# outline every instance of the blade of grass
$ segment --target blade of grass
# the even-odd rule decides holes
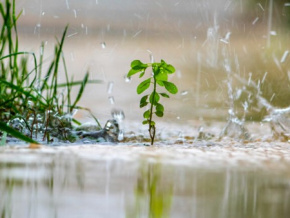
[[[73,104],[70,108],[71,108],[71,112],[73,110],[80,99],[83,93],[85,87],[87,83],[89,75],[89,73],[87,72],[80,87],[78,94]]]
[[[4,123],[0,121],[0,130],[5,132],[10,135],[26,142],[32,143],[39,144],[39,143],[32,139],[26,136],[12,128],[8,126]]]

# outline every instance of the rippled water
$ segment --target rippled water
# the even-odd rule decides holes
[[[107,217],[195,217],[201,218],[216,217],[220,218],[233,217],[288,217],[290,213],[290,144],[286,143],[256,139],[252,142],[240,142],[228,139],[207,141],[189,140],[191,130],[187,129],[184,133],[184,141],[177,140],[173,143],[159,141],[155,147],[146,146],[133,140],[113,145],[104,144],[61,146],[52,147],[44,146],[38,149],[32,149],[27,146],[8,146],[0,148],[0,210],[1,218],[37,217]],[[173,141],[179,136],[172,133],[167,137]]]

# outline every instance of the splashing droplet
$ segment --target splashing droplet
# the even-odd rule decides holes
[[[112,117],[119,122],[121,122],[125,119],[125,115],[123,111],[124,110],[117,109],[113,109],[111,112]]]
[[[115,103],[114,97],[112,96],[110,96],[108,97],[110,104],[114,105]]]
[[[104,50],[106,48],[106,44],[107,43],[103,42],[102,41],[101,46]]]
[[[118,140],[121,141],[124,139],[124,135],[123,120],[125,119],[125,115],[123,111],[124,110],[117,109],[113,109],[111,112],[112,117],[116,120],[119,125],[119,129]]]
[[[113,89],[114,83],[115,82],[110,82],[108,83],[107,92],[109,94],[111,94]]]
[[[131,82],[132,78],[131,77],[127,77],[127,75],[125,75],[124,78],[125,82],[127,83]]]
[[[181,94],[183,96],[187,95],[188,93],[188,91],[182,91]]]

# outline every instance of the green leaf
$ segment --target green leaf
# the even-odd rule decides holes
[[[156,81],[158,85],[163,87],[164,85],[163,81],[159,80],[156,80]]]
[[[159,94],[157,92],[153,91],[150,96],[149,98],[149,102],[154,105],[155,105],[159,102],[160,98]]]
[[[163,81],[164,87],[165,85],[166,90],[172,94],[176,94],[178,91],[178,89],[175,84],[171,83],[172,82]]]
[[[144,125],[148,124],[150,122],[147,120],[145,120],[141,123]]]
[[[157,111],[155,112],[156,116],[161,117],[163,117],[164,113],[160,111]]]
[[[148,65],[143,63],[139,60],[135,60],[131,62],[131,68],[135,70],[140,70],[145,69],[149,66]]]
[[[127,77],[130,77],[135,74],[141,71],[142,70],[138,70],[132,69],[128,72]]]
[[[140,108],[144,107],[148,104],[147,99],[148,99],[148,95],[146,95],[142,97],[140,101]]]
[[[151,78],[148,79],[140,83],[137,88],[137,93],[140,94],[145,91],[145,90],[149,88],[151,80]]]
[[[156,105],[156,111],[163,112],[164,112],[164,106],[162,104],[158,103]]]
[[[162,97],[169,98],[171,97],[166,93],[159,93]]]
[[[164,65],[164,69],[166,73],[171,74],[175,72],[175,68],[171,65],[170,64],[165,66]]]
[[[145,70],[144,70],[140,73],[139,78],[142,78],[144,76],[145,72]]]
[[[167,81],[168,79],[168,74],[162,71],[161,73],[160,73],[156,76],[155,77],[156,80],[163,81]]]
[[[148,110],[144,112],[143,116],[145,119],[149,119],[150,115],[150,110]]]

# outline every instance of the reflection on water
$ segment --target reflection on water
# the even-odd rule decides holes
[[[290,188],[289,161],[284,167],[275,169],[270,166],[259,168],[254,164],[250,167],[242,164],[246,160],[239,160],[241,164],[237,167],[231,164],[217,165],[223,160],[208,158],[208,166],[199,163],[198,158],[206,158],[197,153],[215,156],[223,152],[215,153],[211,150],[193,149],[184,149],[183,152],[196,152],[193,156],[174,157],[178,155],[178,149],[171,151],[171,156],[162,155],[163,150],[158,151],[147,147],[101,146],[83,147],[62,149],[62,148],[37,151],[31,151],[23,149],[11,149],[1,150],[0,157],[0,210],[1,218],[36,217],[71,217],[196,217],[200,218],[205,217],[225,218],[230,217],[287,217],[290,213]],[[280,160],[277,164],[284,162]]]

